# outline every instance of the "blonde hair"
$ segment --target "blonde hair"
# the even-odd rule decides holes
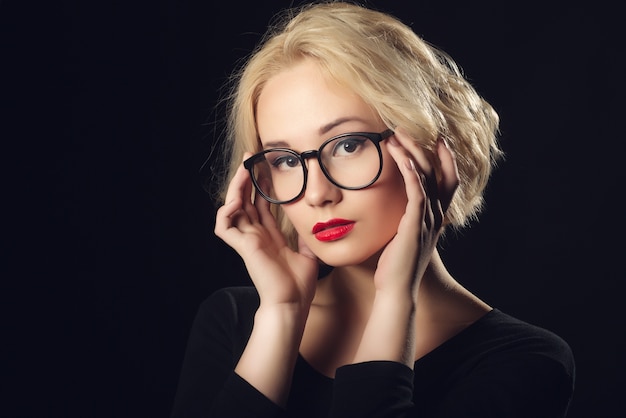
[[[239,72],[234,75],[232,89],[228,98],[229,114],[224,151],[229,158],[230,166],[223,174],[219,184],[219,199],[223,199],[230,180],[242,161],[244,152],[258,152],[261,148],[255,121],[255,109],[260,94],[266,82],[276,74],[305,58],[315,60],[328,75],[357,94],[377,112],[383,122],[390,128],[403,127],[427,149],[433,149],[439,137],[445,138],[457,159],[460,183],[447,214],[447,221],[456,228],[464,226],[480,212],[483,204],[483,193],[492,169],[501,152],[497,143],[498,115],[464,78],[459,68],[449,56],[424,41],[407,26],[392,16],[357,5],[343,2],[324,2],[285,11],[278,23],[271,26],[262,41]],[[273,210],[284,232],[293,245],[295,238],[293,228],[278,206],[274,205]]]

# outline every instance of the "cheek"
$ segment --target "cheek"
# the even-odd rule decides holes
[[[356,199],[351,202],[354,208],[358,206],[363,226],[371,245],[377,247],[391,239],[397,233],[400,220],[406,211],[407,197],[403,177],[392,159],[391,164],[387,164],[376,183],[367,189],[350,193]]]
[[[290,224],[297,233],[302,236],[306,236],[310,229],[312,225],[310,226],[311,220],[306,219],[305,213],[308,212],[299,207],[298,202],[282,206],[283,215],[285,223]]]

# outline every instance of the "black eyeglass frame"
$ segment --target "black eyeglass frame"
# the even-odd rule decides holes
[[[320,168],[327,179],[334,185],[345,190],[360,190],[368,187],[375,183],[382,173],[383,163],[382,152],[380,147],[380,143],[394,134],[394,130],[388,129],[380,133],[364,132],[350,132],[341,134],[330,138],[321,145],[318,150],[310,150],[300,153],[288,148],[273,148],[264,150],[250,157],[243,162],[244,166],[249,172],[256,190],[263,198],[271,203],[278,204],[287,204],[298,200],[303,194],[306,189],[308,177],[308,169],[305,161],[310,158],[317,158]],[[377,150],[379,157],[379,169],[375,177],[368,183],[362,186],[350,187],[344,186],[336,182],[330,175],[321,159],[321,152],[326,145],[331,142],[342,138],[352,136],[360,136],[365,137],[373,142]],[[253,169],[255,164],[264,158],[264,155],[270,152],[287,152],[291,154],[299,160],[303,169],[304,176],[302,190],[293,198],[285,201],[273,199],[264,193],[256,180]]]

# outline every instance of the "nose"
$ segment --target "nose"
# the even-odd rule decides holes
[[[311,206],[322,206],[339,202],[342,196],[341,189],[330,182],[323,172],[317,159],[313,158],[307,160],[307,182],[304,194],[304,201]]]

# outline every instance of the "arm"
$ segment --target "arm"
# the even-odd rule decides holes
[[[398,128],[394,137],[388,141],[387,148],[396,162],[405,182],[407,198],[407,207],[398,227],[398,233],[387,246],[380,257],[374,279],[376,291],[371,314],[353,363],[375,360],[384,360],[398,362],[412,369],[415,358],[415,314],[417,306],[417,295],[420,283],[435,249],[437,241],[442,231],[444,216],[459,182],[455,158],[443,141],[438,142],[436,151],[438,159],[441,163],[441,174],[439,182],[435,175],[434,159],[411,138]]]
[[[420,374],[416,389],[428,398],[439,400],[425,412],[425,416],[449,417],[527,417],[556,418],[565,416],[574,390],[575,364],[573,353],[568,344],[556,334],[496,311],[491,313],[465,334],[434,356],[430,356],[428,361],[416,363],[416,373]],[[460,362],[445,375],[429,378],[435,370],[445,369],[454,360]]]
[[[245,346],[253,325],[253,315],[259,304],[258,296],[252,288],[230,288],[217,291],[202,303],[191,327],[174,403],[171,414],[172,418],[222,416],[279,417],[282,410],[234,373],[233,369]]]
[[[397,362],[371,362],[345,366],[336,371],[335,396],[342,399],[333,405],[332,417],[415,418],[419,417],[432,418],[565,418],[574,388],[574,371],[570,351],[565,351],[558,359],[542,353],[523,351],[514,354],[507,352],[494,354],[490,351],[479,363],[455,364],[463,354],[456,351],[442,359],[446,364],[430,364],[424,368],[417,366],[415,387],[413,387],[413,371]]]
[[[449,391],[436,410],[432,410],[428,415],[443,418],[523,418],[527,417],[548,418],[563,418],[567,415],[568,406],[573,394],[573,375],[559,362],[549,357],[530,353],[525,353],[518,356],[493,356],[487,363],[476,368],[472,374],[461,380]]]
[[[380,257],[374,279],[376,291],[370,316],[351,366],[347,366],[337,371],[335,390],[336,400],[333,406],[332,416],[348,416],[405,417],[413,411],[413,367],[415,359],[416,324],[415,317],[419,285],[429,263],[442,230],[444,216],[459,182],[454,156],[441,140],[436,149],[438,159],[441,163],[441,175],[438,182],[435,174],[434,161],[414,140],[400,130],[396,130],[395,138],[389,140],[387,149],[396,162],[405,182],[407,197],[406,211],[399,224],[397,234],[387,246]]]
[[[243,259],[260,297],[260,305],[256,313],[251,336],[235,369],[235,373],[277,405],[285,407],[299,346],[315,289],[317,277],[317,259],[305,248],[296,253],[289,248],[270,211],[269,203],[260,197],[252,201],[252,186],[249,174],[242,165],[231,182],[226,199],[226,204],[217,211],[215,233],[238,252]]]
[[[236,367],[235,372],[275,403],[283,407],[286,403],[300,343],[302,336],[306,319],[306,312],[299,308],[289,305],[282,306],[261,306],[255,315],[254,326],[250,339]]]

